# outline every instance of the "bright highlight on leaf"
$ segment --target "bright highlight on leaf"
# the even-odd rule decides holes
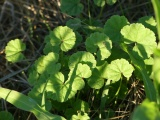
[[[95,68],[96,66],[96,62],[95,58],[91,53],[83,51],[78,51],[80,52],[74,53],[74,54],[70,56],[68,64],[69,68],[72,69],[73,68],[79,63],[87,64],[90,68]]]
[[[149,58],[155,49],[157,45],[156,40],[156,38],[154,32],[147,28],[145,28],[142,24],[136,23],[132,23],[134,24],[124,26],[122,30],[121,29],[121,34],[122,34],[124,38],[124,42],[127,44],[135,43],[134,44],[133,51],[134,51],[140,56],[144,59],[145,59]]]
[[[145,16],[140,18],[139,17],[138,23],[142,23],[145,27],[150,29],[151,30],[155,33],[157,33],[157,29],[156,26],[157,24],[154,18],[152,17],[154,16]]]
[[[36,101],[31,98],[16,91],[7,89],[5,88],[1,88],[0,86],[0,97],[7,101],[8,102],[12,104],[18,108],[20,109],[34,113],[34,114],[37,118],[39,120],[51,120],[55,119],[60,120],[66,120],[63,117],[49,113],[50,112],[46,111],[39,106]]]
[[[114,82],[115,82],[121,79],[122,77],[123,76],[127,78],[128,79],[130,78],[134,69],[132,65],[130,64],[129,63],[127,60],[123,59],[119,59],[112,61],[107,67],[107,68],[106,72],[107,70],[107,75],[108,79],[113,81]]]
[[[38,73],[42,74],[46,71],[51,74],[51,73],[55,73],[55,72],[59,71],[60,67],[60,65],[55,63],[58,61],[59,55],[57,53],[49,52],[51,53],[47,53],[49,54],[45,56],[41,56],[35,63],[35,67]]]
[[[128,19],[127,21],[126,17],[122,16],[114,15],[109,19],[107,20],[104,26],[104,33],[114,42],[122,41],[121,40],[121,36],[120,32],[121,30],[124,26],[129,24]]]
[[[24,56],[21,52],[25,50],[26,49],[26,45],[19,39],[14,39],[16,40],[12,40],[9,42],[8,43],[5,49],[6,57],[7,60],[14,63],[19,61],[22,60],[23,60]]]
[[[88,37],[85,43],[87,51],[91,52],[92,53],[96,53],[99,59],[104,60],[104,59],[109,57],[111,54],[112,43],[108,36],[107,35],[103,33],[96,32],[94,33],[93,33],[89,36],[91,37]]]
[[[61,0],[61,6],[60,7],[62,12],[63,12],[69,15],[77,15],[81,13],[83,9],[84,5],[83,7],[83,4],[80,3],[80,0]]]
[[[60,26],[56,28],[51,32],[50,33],[47,37],[45,41],[48,42],[50,42],[53,47],[60,46],[61,50],[66,52],[71,49],[72,49],[75,44],[76,38],[75,34],[72,29],[66,26]]]
[[[160,115],[159,111],[158,106],[155,102],[151,102],[147,99],[143,101],[141,105],[140,105],[135,109],[131,118],[131,120],[159,120],[160,119]]]

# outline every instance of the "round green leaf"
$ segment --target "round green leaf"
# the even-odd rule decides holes
[[[102,87],[104,84],[104,80],[100,75],[102,74],[95,68],[92,73],[92,76],[88,79],[87,80],[88,84],[91,88],[98,89],[102,88]]]
[[[81,20],[78,18],[73,18],[75,19],[71,19],[66,22],[66,25],[74,30],[77,30],[80,26],[81,28]]]
[[[75,44],[76,38],[75,34],[72,29],[66,26],[60,26],[56,28],[51,32],[50,31],[49,38],[47,38],[46,39],[47,42],[47,39],[50,39],[50,42],[52,46],[58,46],[60,45],[61,50],[66,52],[67,51],[71,49],[72,49]]]
[[[96,52],[99,59],[104,60],[104,59],[109,57],[111,54],[112,43],[110,39],[109,41],[109,38],[106,34],[97,32],[93,33],[89,36],[91,37],[88,37],[85,43],[87,51],[92,52],[90,53],[94,53]]]
[[[114,42],[118,42],[121,41],[121,33],[120,32],[123,27],[128,24],[129,24],[128,20],[123,16],[114,15],[109,19],[108,19],[104,26],[104,33],[108,35],[107,36]]]
[[[14,120],[14,118],[11,113],[10,113],[6,111],[0,111],[0,120]]]
[[[140,56],[144,59],[145,59],[149,58],[157,46],[156,39],[154,32],[153,32],[149,29],[144,27],[142,24],[138,23],[132,23],[134,24],[124,26],[122,30],[121,29],[121,34],[122,34],[124,38],[124,42],[127,44],[135,43],[134,44],[133,50]]]
[[[92,74],[89,66],[88,65],[79,63],[77,67],[76,74],[78,76],[82,78],[89,78],[91,75]],[[84,70],[85,70],[85,71],[84,72]]]
[[[91,68],[95,68],[96,66],[96,62],[95,58],[91,53],[83,51],[78,51],[80,52],[77,52],[70,56],[69,60],[68,65],[70,69],[74,68],[78,63],[86,64]]]
[[[123,59],[119,59],[112,61],[107,67],[107,75],[108,79],[113,81],[114,82],[120,80],[122,77],[122,75],[128,79],[130,78],[134,69],[132,65],[130,64],[129,63],[127,60]]]
[[[151,102],[147,99],[143,101],[142,104],[137,107],[134,111],[132,115],[131,120],[159,120],[160,119],[160,115],[159,111],[158,106],[155,102]]]
[[[64,80],[64,76],[63,74],[59,72],[59,73],[51,75],[49,79],[47,80],[50,82],[48,82],[46,90],[49,91],[51,91],[53,94],[52,99],[54,99],[60,102],[64,102],[73,97],[74,97],[77,92],[77,90],[79,90],[83,88],[85,84],[83,80],[81,80],[83,79],[79,77],[75,77],[75,75],[70,75],[74,77],[70,77],[65,83]],[[71,73],[74,74],[74,72]]]
[[[17,39],[9,41],[5,49],[6,58],[9,62],[10,61],[14,63],[19,61],[23,59],[24,57],[24,56],[21,52],[25,50],[26,49],[26,45],[19,39]]]
[[[80,2],[80,0],[61,0],[60,3],[61,1],[61,6],[60,7],[61,11],[69,15],[77,15],[81,13],[83,9],[83,6]]]
[[[59,55],[57,53],[49,52],[51,53],[47,53],[49,54],[45,56],[41,56],[35,63],[35,67],[37,72],[41,74],[42,74],[46,71],[48,71],[48,73],[52,73],[49,71],[54,70],[56,70],[51,72],[53,73],[57,72],[60,68],[60,65],[56,66],[56,62],[58,61]]]

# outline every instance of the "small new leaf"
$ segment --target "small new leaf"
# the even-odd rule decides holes
[[[19,61],[23,59],[24,57],[24,56],[21,52],[25,50],[26,49],[26,45],[19,39],[17,39],[9,41],[5,49],[6,59],[9,61],[14,63]]]

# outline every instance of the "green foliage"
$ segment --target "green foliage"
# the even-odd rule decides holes
[[[159,85],[155,87],[150,77],[151,71],[151,66],[156,63],[157,64],[159,59],[153,61],[152,55],[157,47],[156,38],[156,29],[155,31],[156,22],[152,16],[142,17],[135,23],[130,23],[125,16],[113,15],[105,22],[104,26],[91,17],[89,12],[88,20],[82,17],[83,6],[80,2],[80,0],[61,0],[61,10],[69,15],[76,16],[80,16],[73,19],[68,20],[65,26],[59,26],[53,29],[45,38],[45,45],[43,51],[45,55],[41,55],[34,63],[31,67],[28,73],[28,81],[32,88],[29,92],[27,96],[17,92],[2,88],[0,90],[5,92],[0,92],[1,97],[22,110],[33,112],[38,119],[64,119],[63,117],[49,113],[51,111],[66,117],[66,119],[76,120],[78,119],[83,120],[92,119],[104,119],[109,118],[110,115],[103,115],[110,103],[114,105],[125,98],[128,91],[128,81],[133,77],[141,79],[143,81],[147,100],[142,103],[135,111],[132,117],[134,119],[143,119],[142,115],[147,119],[152,119],[159,118],[159,114],[155,113],[159,111],[156,102],[157,98],[156,93],[159,89]],[[9,42],[6,48],[6,57],[8,61],[17,62],[23,58],[21,51],[25,50],[25,45],[19,40]],[[94,0],[94,4],[103,8],[106,3],[110,5],[114,4],[117,0]],[[159,78],[159,67],[158,64],[154,69],[155,80]],[[15,54],[19,57],[16,58],[8,57]],[[147,113],[152,114],[152,112],[155,114],[151,117],[146,115]],[[155,55],[159,55],[159,50],[158,48]],[[14,93],[17,98],[13,98],[13,94],[10,93]],[[157,80],[154,84],[159,84]],[[11,47],[13,46],[17,46],[13,49]],[[91,111],[99,111],[95,113]],[[146,107],[146,113],[144,110]]]
[[[145,100],[144,100],[142,104],[136,108],[132,116],[132,120],[143,120],[141,119],[148,120],[159,120],[160,118],[160,114],[157,104],[154,102],[152,102],[147,99]]]
[[[0,120],[14,120],[14,118],[11,113],[10,113],[6,111],[0,111]]]
[[[156,40],[156,38],[154,32],[146,28],[141,24],[136,23],[136,25],[134,22],[133,24],[125,26],[121,31],[121,35],[122,34],[124,38],[124,42],[127,44],[130,44],[134,43],[133,48],[133,52],[134,50],[136,55],[137,54],[143,58],[144,59],[146,59],[150,57],[153,53],[153,52],[157,45]]]
[[[14,39],[16,40],[12,40],[9,42],[8,43],[5,49],[6,59],[9,61],[14,63],[24,59],[24,56],[21,52],[25,50],[26,49],[26,45],[19,39]]]
[[[61,7],[60,7],[62,12],[63,12],[70,15],[77,15],[81,13],[83,9],[84,5],[83,7],[83,4],[80,3],[80,0],[61,0]]]
[[[64,118],[57,115],[54,115],[43,109],[36,103],[36,101],[31,98],[20,93],[13,90],[11,90],[4,88],[1,87],[0,90],[0,97],[4,99],[18,108],[23,110],[32,112],[37,118],[37,119],[42,120],[48,120],[48,119],[52,120],[56,119],[59,120],[63,120]]]
[[[97,33],[93,33],[90,35],[91,36],[87,38],[85,43],[87,51],[91,52],[92,53],[96,53],[97,57],[101,60],[105,60],[104,59],[109,57],[111,53],[112,43],[110,39],[109,41],[109,37],[103,33],[101,33],[95,32]]]
[[[108,80],[112,80],[114,82],[119,80],[122,79],[122,75],[128,79],[130,78],[134,69],[132,65],[130,64],[129,63],[127,60],[123,59],[119,59],[112,61],[111,64],[109,64],[106,71],[108,72],[106,72]]]

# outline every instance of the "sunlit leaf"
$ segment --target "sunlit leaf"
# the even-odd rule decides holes
[[[92,53],[96,53],[99,59],[104,60],[104,59],[109,57],[111,53],[112,43],[111,41],[106,34],[97,32],[96,32],[94,33],[93,33],[87,38],[85,43],[87,51],[91,52]]]
[[[86,78],[90,77],[92,73],[91,72],[90,67],[88,65],[79,63],[77,67],[76,74],[78,76],[82,78]],[[84,70],[85,70],[85,71],[84,72]]]
[[[47,85],[47,91],[51,91],[53,92],[53,96],[52,98],[60,102],[64,102],[73,97],[74,97],[77,92],[77,90],[79,90],[83,88],[85,84],[82,78],[78,77],[76,77],[76,73],[75,70],[73,70],[71,75],[67,81],[64,80],[64,75],[61,73],[60,72],[51,76],[49,79],[49,81]]]
[[[55,120],[53,119],[62,120],[66,120],[63,117],[49,113],[50,112],[46,111],[39,106],[36,101],[29,97],[24,95],[23,94],[13,90],[11,90],[4,88],[0,87],[0,97],[7,101],[8,102],[12,104],[18,108],[20,109],[34,113],[34,114],[37,118],[39,120]]]
[[[61,50],[66,52],[67,51],[71,49],[72,49],[75,44],[76,38],[75,34],[72,29],[66,26],[59,26],[57,27],[52,31],[50,33],[46,39],[45,38],[46,43],[48,41],[50,41],[51,45],[55,47],[58,46],[62,49]]]
[[[20,39],[17,39],[9,41],[5,49],[6,59],[9,61],[15,63],[13,62],[17,62],[23,59],[24,58],[24,54],[23,56],[22,51],[24,51],[26,48],[26,46]]]
[[[53,72],[52,73],[56,72],[60,69],[60,65],[55,63],[58,61],[59,55],[56,53],[51,52],[49,53],[45,56],[42,56],[39,58],[38,59],[35,63],[35,67],[38,73],[43,74],[43,72],[48,71],[48,73],[49,73]]]
[[[131,120],[159,120],[160,118],[160,113],[158,107],[158,106],[155,102],[151,102],[147,99],[143,101],[142,104],[137,107],[134,111],[131,117]]]
[[[138,23],[142,23],[145,27],[151,29],[153,31],[155,32],[153,33],[157,33],[156,24],[157,26],[157,24],[154,18],[152,17],[154,16],[145,16],[143,17],[142,17],[138,19]]]
[[[123,27],[128,24],[129,24],[128,19],[127,21],[126,17],[122,16],[114,15],[109,19],[107,20],[104,26],[104,32],[110,39],[111,40],[114,42],[122,41],[121,40],[121,36],[120,32]]]
[[[78,113],[78,115],[73,115],[71,119],[72,120],[90,120],[90,118],[87,113],[80,113],[82,112]]]
[[[112,61],[107,67],[107,75],[108,79],[114,81],[112,82],[120,80],[122,77],[122,75],[128,79],[130,78],[134,69],[132,65],[130,64],[129,63],[127,60],[123,59],[119,59]]]
[[[62,12],[63,12],[69,15],[77,15],[81,13],[83,9],[83,4],[80,3],[80,0],[61,0],[60,3],[61,1],[61,6],[60,7]]]
[[[134,44],[133,51],[134,51],[144,59],[146,59],[150,57],[157,45],[156,40],[156,38],[154,32],[149,29],[144,27],[142,24],[138,23],[132,23],[134,24],[124,26],[122,30],[121,29],[121,34],[122,34],[124,38],[124,42],[127,44],[132,44],[132,43]]]
[[[91,68],[95,68],[96,66],[96,62],[95,58],[91,53],[83,51],[79,51],[75,53],[70,56],[69,60],[68,65],[70,69],[74,68],[78,63],[86,64]]]

